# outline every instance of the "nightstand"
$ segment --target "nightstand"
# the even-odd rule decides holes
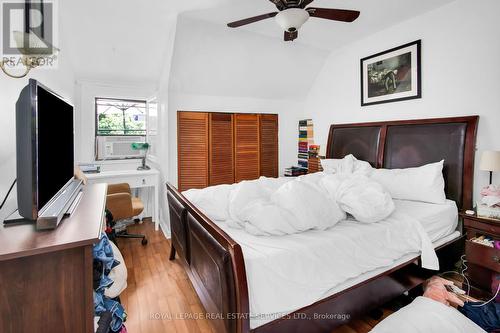
[[[486,236],[495,240],[500,240],[500,220],[482,218],[475,215],[468,215],[464,213],[460,213],[466,233],[466,241],[465,250],[468,269],[466,273],[472,285],[490,293],[495,292],[500,278],[500,250],[470,241],[473,237]]]

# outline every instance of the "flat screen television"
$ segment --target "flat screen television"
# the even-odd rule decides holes
[[[56,196],[63,191],[74,180],[74,123],[73,106],[55,93],[34,79],[30,79],[28,84],[21,92],[16,104],[17,174],[17,186],[18,212],[24,219],[37,220],[41,212],[46,209]]]

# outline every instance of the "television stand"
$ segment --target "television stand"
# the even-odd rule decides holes
[[[80,202],[72,214],[64,220],[56,229],[38,232],[32,224],[19,225],[15,227],[0,227],[0,280],[2,284],[0,291],[0,333],[52,332],[94,333],[94,324],[93,285],[92,280],[93,268],[92,245],[98,242],[104,229],[104,212],[107,184],[97,184],[85,187]]]
[[[33,224],[37,221],[35,220],[27,219],[23,217],[19,214],[17,208],[15,212],[14,212],[3,221],[4,226],[7,227],[18,225],[27,224]]]

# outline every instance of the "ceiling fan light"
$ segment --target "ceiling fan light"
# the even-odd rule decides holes
[[[309,14],[306,10],[299,8],[290,8],[279,12],[275,17],[276,21],[281,28],[285,31],[294,31],[299,30],[302,25],[309,19]]]

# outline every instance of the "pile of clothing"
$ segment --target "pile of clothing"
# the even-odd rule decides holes
[[[482,198],[481,203],[488,206],[489,207],[500,207],[500,186],[494,185],[489,185],[489,186],[482,189],[480,195],[481,193]]]
[[[95,315],[102,319],[99,323],[101,332],[126,333],[127,331],[123,323],[126,319],[126,313],[120,302],[118,295],[126,286],[126,275],[123,279],[123,274],[126,274],[126,270],[123,265],[119,270],[120,261],[115,258],[115,253],[120,254],[115,245],[111,243],[106,234],[102,233],[99,242],[93,246],[93,281],[94,293],[93,295]],[[109,328],[102,328],[102,325],[108,324],[104,322],[109,322]],[[116,279],[119,283],[115,284]],[[122,261],[121,255],[119,255]]]

